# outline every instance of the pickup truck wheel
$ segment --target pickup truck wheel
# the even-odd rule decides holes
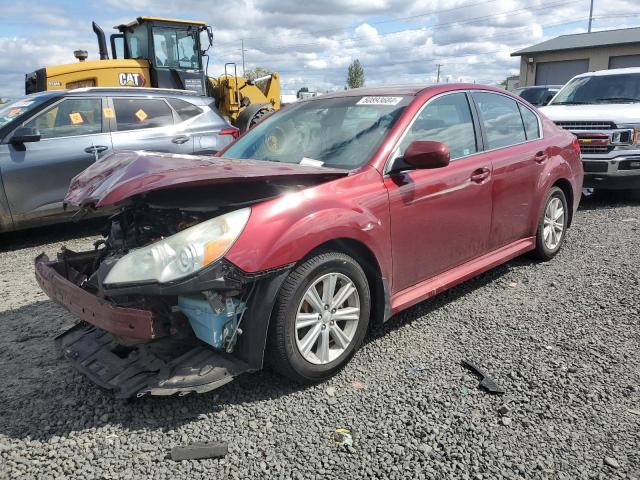
[[[535,256],[540,260],[547,261],[553,258],[558,252],[563,244],[567,229],[569,212],[566,198],[563,191],[559,187],[554,187],[548,192],[536,233],[536,247],[534,251]]]
[[[296,381],[303,383],[313,383],[326,379],[338,372],[352,357],[362,342],[367,331],[370,313],[371,298],[369,285],[362,267],[350,256],[336,252],[321,253],[305,261],[292,271],[279,291],[270,328],[268,361],[276,371]]]

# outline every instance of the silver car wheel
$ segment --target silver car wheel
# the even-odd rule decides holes
[[[547,205],[544,216],[543,233],[543,238],[546,249],[555,250],[561,242],[564,231],[565,210],[562,201],[556,197],[552,197]]]
[[[356,286],[346,275],[339,273],[329,273],[320,277],[311,284],[305,293],[299,305],[295,321],[295,329],[296,345],[303,358],[313,364],[318,365],[330,363],[342,355],[352,342],[357,330],[360,317],[360,300]]]

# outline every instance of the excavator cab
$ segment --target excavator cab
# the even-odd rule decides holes
[[[202,61],[205,53],[201,46],[201,32],[207,32],[210,45],[212,36],[211,31],[204,22],[167,19],[155,17],[138,17],[135,21],[115,27],[120,33],[111,35],[110,40],[113,59],[122,58],[126,59],[145,60],[149,62],[149,86],[160,88],[171,88],[195,91],[203,96],[206,92],[205,66]],[[123,78],[122,86],[144,86],[136,83],[143,81],[135,78]]]

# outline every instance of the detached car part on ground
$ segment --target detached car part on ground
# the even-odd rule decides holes
[[[529,250],[545,261],[557,254],[580,198],[582,171],[576,139],[540,115],[526,103],[499,90],[475,85],[440,86],[427,88],[411,87],[353,90],[300,102],[270,117],[240,138],[217,158],[134,152],[116,153],[86,170],[72,181],[66,201],[85,209],[116,208],[102,239],[86,252],[61,251],[53,261],[42,255],[36,259],[36,276],[45,293],[83,320],[56,339],[66,356],[77,369],[120,397],[205,392],[221,386],[243,372],[260,370],[265,362],[296,381],[313,382],[328,378],[345,365],[360,345],[370,325]]]

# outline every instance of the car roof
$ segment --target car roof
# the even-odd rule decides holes
[[[51,96],[88,96],[97,94],[104,95],[133,96],[174,96],[194,98],[203,97],[196,92],[174,89],[154,88],[132,87],[90,87],[86,88],[81,88],[70,90],[59,90],[35,93],[30,95],[43,95],[47,94]]]
[[[606,76],[610,75],[631,74],[636,74],[640,73],[640,67],[631,67],[627,68],[623,68],[603,70],[588,72],[578,75],[573,78],[579,78],[593,76]]]

